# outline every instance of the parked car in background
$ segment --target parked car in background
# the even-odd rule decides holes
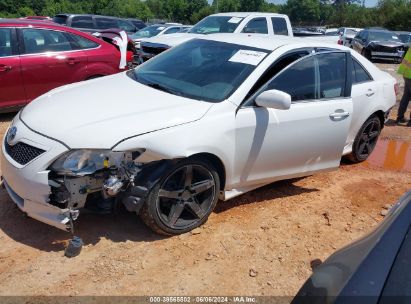
[[[145,39],[153,37],[178,33],[183,33],[189,30],[191,27],[189,26],[169,24],[154,24],[156,25],[151,25],[140,30],[134,34],[130,36],[136,44],[136,48],[140,49],[140,42]]]
[[[359,303],[377,304],[400,303],[410,303],[411,291],[411,192],[407,192],[394,206],[381,224],[371,233],[331,255],[328,259],[314,270],[314,274],[305,283],[291,303],[296,304],[314,303],[319,304],[344,303]]]
[[[133,18],[124,18],[124,20],[126,20],[132,23],[137,29],[138,30],[145,28],[147,26],[142,20]]]
[[[114,28],[123,30],[129,34],[132,34],[138,31],[137,27],[135,26],[129,21],[122,18],[107,16],[96,15],[80,14],[59,14],[53,17],[53,21],[61,25],[65,25],[79,30],[85,32],[92,33],[97,32],[103,30],[110,29]]]
[[[400,62],[404,56],[405,46],[399,38],[396,33],[383,29],[372,28],[368,29],[365,29],[361,31],[356,35],[352,41],[352,45],[353,49],[360,53],[369,60],[378,59],[391,60],[396,62]]]
[[[403,42],[406,47],[405,54],[407,51],[411,46],[411,32],[407,32],[403,31],[401,32],[396,32],[396,33],[401,41]]]
[[[339,38],[338,44],[343,45],[348,47],[352,47],[352,39],[363,29],[357,28],[351,28],[343,27],[345,28],[340,28],[338,31],[339,36],[340,34],[340,40]]]
[[[324,35],[329,36],[338,36],[339,34],[339,29],[337,28],[329,28],[325,30]]]
[[[205,35],[220,33],[235,33],[253,35],[261,35],[272,36],[276,35],[283,36],[293,36],[291,24],[287,15],[271,13],[261,13],[255,12],[251,13],[239,12],[223,13],[211,15],[203,19],[195,25],[186,33],[179,33],[154,37],[147,39],[141,44],[139,56],[141,63],[157,55],[170,48],[194,38],[199,38]]]
[[[120,72],[119,66],[120,62],[120,53],[114,46],[86,33],[50,22],[18,19],[1,19],[0,24],[0,112],[11,111],[23,106],[32,100],[54,88],[71,83]]]
[[[239,34],[216,34],[190,40],[162,54],[137,68],[124,73],[60,88],[42,96],[24,108],[13,121],[2,144],[1,167],[4,185],[12,200],[29,216],[61,229],[70,231],[82,208],[102,208],[109,211],[118,203],[123,203],[129,211],[139,214],[144,222],[157,233],[173,235],[187,232],[203,224],[215,207],[218,199],[227,200],[277,180],[299,177],[339,168],[342,155],[348,155],[356,162],[364,161],[374,149],[384,123],[385,116],[395,104],[395,79],[349,48],[306,39],[283,37],[258,37]]]

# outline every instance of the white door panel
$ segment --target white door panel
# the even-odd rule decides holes
[[[352,86],[352,93],[353,107],[352,122],[349,131],[347,139],[346,145],[351,145],[354,141],[357,134],[362,125],[369,116],[371,109],[376,102],[379,94],[375,80],[369,82],[360,83]]]
[[[236,160],[239,179],[239,184],[248,184],[270,179],[274,180],[279,177],[287,178],[314,171],[335,168],[339,166],[341,157],[351,120],[352,108],[352,102],[350,97],[336,100],[326,100],[293,104],[289,110],[278,110],[254,107],[240,109],[237,114],[236,123],[237,132],[236,137],[236,143],[237,147]]]

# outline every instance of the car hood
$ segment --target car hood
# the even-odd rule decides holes
[[[177,33],[175,34],[163,35],[145,39],[142,39],[141,42],[150,42],[150,43],[166,45],[172,47],[178,45],[187,41],[196,38],[203,37],[205,36],[200,34],[182,33]]]
[[[20,118],[28,127],[37,132],[62,142],[73,149],[84,148],[107,149],[111,148],[124,139],[175,126],[192,122],[198,120],[205,115],[213,104],[174,95],[148,87],[133,80],[124,73],[66,86],[55,89],[33,101],[22,111]]]

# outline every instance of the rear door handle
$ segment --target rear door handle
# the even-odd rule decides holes
[[[79,60],[74,58],[67,58],[66,61],[69,65],[73,65],[79,63]]]
[[[0,72],[6,72],[12,70],[12,66],[2,65],[0,65]]]
[[[368,93],[365,95],[368,97],[372,97],[375,93],[372,89],[368,89]]]
[[[350,116],[350,113],[348,112],[337,112],[337,111],[329,115],[330,117],[331,118],[336,120],[340,120],[346,118]]]

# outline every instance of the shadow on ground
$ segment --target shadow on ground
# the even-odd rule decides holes
[[[297,179],[293,179],[281,181],[276,182],[260,188],[226,202],[220,202],[216,207],[214,212],[221,213],[234,208],[238,206],[255,203],[287,197],[290,197],[303,194],[308,193],[319,191],[318,189],[312,189],[301,187],[294,184],[304,178],[299,178]]]
[[[103,238],[116,242],[123,242],[127,241],[138,242],[153,242],[167,238],[156,234],[149,230],[135,214],[120,208],[118,214],[114,215],[103,215],[81,214],[79,218],[75,223],[75,235],[81,237],[85,245],[96,244]],[[71,234],[57,229],[37,221],[26,216],[18,209],[8,196],[5,190],[0,189],[0,229],[9,237],[15,241],[46,252],[64,250],[68,240],[71,238]],[[232,200],[225,202],[219,202],[216,208],[215,212],[220,213],[237,207],[242,205],[291,196],[318,191],[317,189],[308,189],[293,185],[299,179],[293,179],[274,183],[256,190]]]
[[[0,123],[5,122],[11,122],[12,119],[16,116],[17,112],[13,112],[11,113],[1,113],[0,116]]]

